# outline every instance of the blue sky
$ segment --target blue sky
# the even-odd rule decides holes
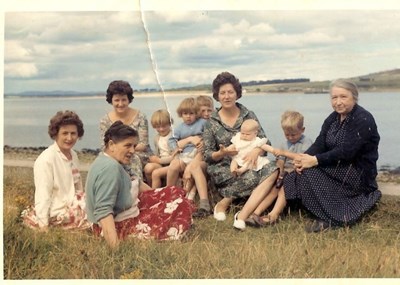
[[[111,7],[108,0],[104,6],[84,4],[77,7],[59,4],[65,1],[57,1],[59,7],[53,4],[40,7],[43,1],[38,0],[36,6],[26,1],[18,1],[4,10],[4,93],[11,93],[31,90],[40,91],[64,90],[85,91],[104,91],[111,80],[120,79],[129,81],[135,89],[152,88],[170,88],[203,84],[210,84],[215,76],[222,71],[231,71],[242,81],[306,77],[314,81],[356,76],[400,67],[400,7],[383,5],[344,6],[324,6],[321,1],[303,1],[304,5],[294,11],[292,6],[262,6],[260,1],[221,1],[218,6],[207,1],[192,7],[185,6],[185,1],[148,1],[140,12],[139,1],[114,1]],[[21,7],[18,2],[27,5]],[[239,6],[239,2],[247,4]]]

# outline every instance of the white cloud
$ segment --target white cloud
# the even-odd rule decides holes
[[[21,46],[20,42],[16,41],[5,41],[4,45],[5,49],[4,54],[5,52],[5,61],[9,61],[18,60],[22,61],[30,58],[32,51],[29,49]]]
[[[365,11],[359,10],[327,11],[182,11],[146,11],[145,16],[150,35],[153,55],[158,67],[162,85],[167,88],[210,83],[215,75],[224,70],[235,72],[242,81],[253,80],[306,77],[316,80],[325,80],[345,76],[355,76],[370,72],[400,67],[400,24],[400,11]],[[123,12],[5,13],[5,80],[6,92],[30,90],[33,86],[44,89],[58,85],[62,89],[75,89],[84,91],[97,86],[102,90],[105,83],[115,79],[126,79],[139,89],[157,87],[144,31],[140,17],[140,11]]]
[[[15,77],[24,78],[30,78],[35,76],[38,74],[38,70],[34,63],[6,63],[4,67],[4,69],[6,77],[15,78]]]
[[[271,34],[275,32],[274,28],[272,27],[267,23],[260,23],[255,25],[251,25],[247,20],[243,19],[238,23],[237,24],[227,23],[222,23],[220,27],[213,32],[214,34],[226,36],[227,35],[234,35],[236,36],[241,34],[261,36],[267,34]]]

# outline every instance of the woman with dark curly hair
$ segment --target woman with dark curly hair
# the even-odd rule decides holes
[[[72,149],[75,144],[84,134],[83,124],[78,115],[71,111],[59,111],[51,118],[48,130],[49,135],[55,142],[40,154],[34,164],[35,200],[35,206],[24,210],[22,214],[24,224],[32,228],[46,231],[49,226],[60,226],[66,229],[85,229],[90,226],[86,219],[85,206],[85,200],[79,168],[79,161],[76,152]]]
[[[93,224],[92,229],[96,235],[103,236],[108,244],[112,247],[116,247],[120,240],[130,237],[135,237],[139,239],[178,240],[184,237],[187,231],[191,228],[193,205],[189,200],[185,198],[186,191],[175,186],[153,189],[140,179],[131,180],[123,165],[130,163],[132,156],[135,152],[135,146],[138,140],[138,135],[135,130],[118,120],[106,131],[104,141],[105,147],[104,152],[100,153],[91,166],[86,181],[87,217]]]
[[[239,176],[232,175],[230,169],[231,159],[238,151],[230,151],[226,148],[231,144],[231,140],[234,135],[239,132],[243,121],[249,119],[253,119],[259,123],[255,114],[244,106],[236,102],[242,95],[242,87],[238,79],[232,74],[228,72],[223,72],[214,79],[212,87],[214,99],[220,103],[222,106],[212,113],[211,118],[207,121],[203,135],[205,149],[204,156],[207,163],[207,171],[223,199],[216,204],[214,210],[214,218],[221,221],[226,219],[226,211],[235,198],[249,197],[253,189],[263,181],[263,187],[268,188],[272,188],[278,172],[274,172],[275,168],[268,164],[258,171],[250,170]],[[243,159],[251,165],[256,166],[257,162],[258,156],[264,153],[260,148],[255,148]],[[261,126],[257,137],[266,138],[264,131]],[[270,144],[269,139],[266,143]]]
[[[134,98],[133,94],[133,90],[128,82],[121,80],[116,80],[109,84],[106,95],[106,101],[113,106],[113,110],[106,114],[100,121],[101,145],[104,150],[104,135],[107,129],[116,121],[120,121],[136,130],[139,136],[139,141],[135,148],[135,154],[132,158],[132,162],[130,165],[132,172],[131,174],[141,178],[143,177],[143,168],[152,152],[149,144],[148,133],[148,122],[146,116],[140,110],[129,107],[129,105]]]

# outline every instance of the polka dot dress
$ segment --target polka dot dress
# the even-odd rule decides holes
[[[295,171],[286,176],[284,182],[284,187],[285,195],[287,200],[300,199],[302,204],[313,214],[320,219],[331,223],[332,226],[341,226],[355,223],[363,214],[374,206],[381,196],[381,192],[375,188],[369,188],[363,185],[361,179],[361,170],[356,168],[352,163],[338,161],[336,165],[315,167],[304,170],[300,176]],[[346,130],[346,119],[341,125],[338,120],[331,125],[326,137],[326,143],[328,150],[340,145],[343,141]]]

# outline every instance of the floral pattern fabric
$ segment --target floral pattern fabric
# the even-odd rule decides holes
[[[139,203],[138,205],[140,212],[137,217],[127,219],[119,222],[115,222],[115,225],[119,239],[123,239],[132,237],[142,239],[173,240],[179,240],[184,236],[191,227],[192,223],[192,214],[195,209],[194,204],[189,200],[185,198],[186,192],[181,188],[170,186],[172,187],[159,188],[152,191],[147,191],[139,193]],[[97,224],[93,224],[93,230],[96,235],[102,235],[101,227]]]
[[[49,227],[56,226],[60,227],[67,230],[74,229],[80,230],[84,230],[90,228],[91,224],[87,219],[87,215],[85,209],[85,192],[77,192],[74,197],[73,203],[66,208],[64,212],[56,217],[51,217],[49,221]],[[32,206],[28,206],[21,214],[22,220],[25,225],[33,229],[39,229],[39,225],[34,208]]]
[[[152,153],[149,143],[148,132],[148,122],[146,117],[144,113],[138,111],[137,115],[134,119],[129,125],[138,132],[139,143],[146,145],[146,151],[142,152],[135,152],[135,155],[132,156],[131,167],[133,173],[135,173],[135,176],[142,179],[143,177],[143,169],[144,165],[148,162],[148,158]],[[101,149],[104,149],[104,141],[103,141],[105,133],[108,129],[113,123],[113,122],[109,117],[107,113],[105,116],[100,119],[100,131],[101,145]]]
[[[240,132],[240,128],[244,120],[249,119],[253,119],[259,122],[255,114],[239,103],[236,103],[240,110],[240,114],[233,127],[231,127],[222,122],[218,113],[219,109],[213,112],[210,119],[206,123],[203,134],[204,146],[204,158],[207,164],[207,172],[218,190],[219,194],[225,197],[234,198],[249,197],[253,189],[276,169],[274,163],[267,164],[260,171],[249,170],[239,177],[233,176],[230,170],[231,157],[225,157],[219,161],[214,161],[212,158],[212,153],[219,150],[219,145],[230,146],[232,137],[237,133]],[[266,137],[263,129],[261,126],[257,137],[263,138]],[[271,144],[268,140],[267,144]]]

